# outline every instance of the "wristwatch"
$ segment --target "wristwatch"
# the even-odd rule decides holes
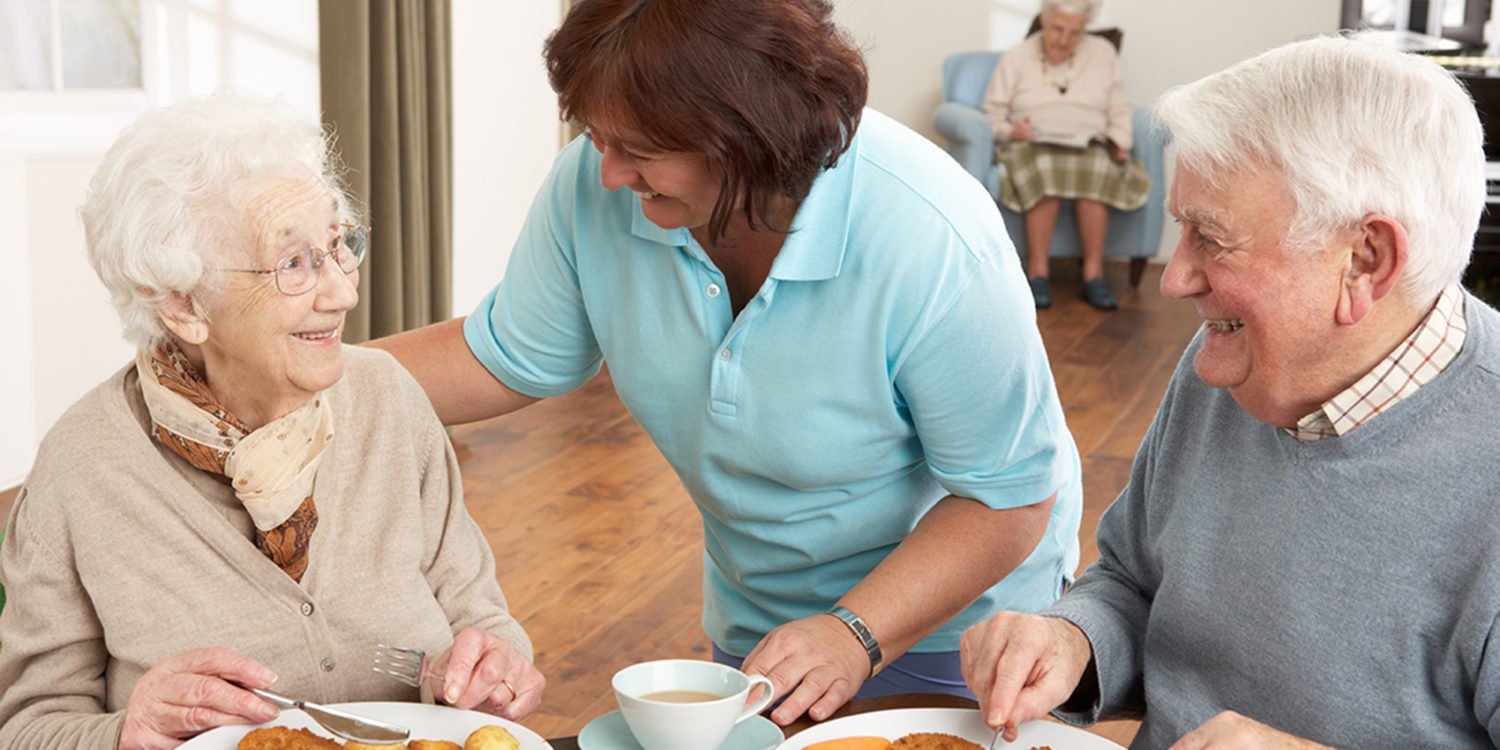
[[[842,606],[834,606],[829,612],[847,625],[865,650],[870,662],[870,676],[875,675],[882,663],[882,653],[877,640],[864,621],[856,614]]]

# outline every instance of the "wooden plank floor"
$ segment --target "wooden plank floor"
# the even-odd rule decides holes
[[[515,415],[454,429],[470,509],[487,534],[497,557],[500,579],[512,608],[534,638],[537,663],[550,682],[542,706],[526,723],[544,736],[571,735],[594,717],[616,708],[608,680],[617,669],[633,662],[661,657],[707,658],[709,645],[700,625],[702,542],[699,517],[669,466],[615,396],[606,373],[570,395],[542,402]],[[1078,299],[1076,269],[1070,262],[1055,268],[1053,309],[1039,312],[1038,321],[1083,464],[1085,508],[1081,534],[1085,566],[1098,556],[1093,540],[1098,516],[1126,483],[1132,459],[1182,349],[1200,323],[1190,304],[1164,301],[1156,290],[1161,269],[1152,266],[1138,290],[1127,287],[1124,265],[1108,264],[1107,271],[1121,300],[1121,310],[1098,313]],[[1134,722],[1113,722],[1098,728],[1100,733],[1126,745],[1136,729]],[[7,511],[15,493],[0,493],[0,511]]]

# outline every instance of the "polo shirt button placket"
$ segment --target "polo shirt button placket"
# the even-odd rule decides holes
[[[722,342],[716,352],[712,354],[710,382],[711,404],[710,409],[716,413],[732,416],[735,412],[735,383],[737,379],[738,361],[733,361],[734,353],[728,341]]]

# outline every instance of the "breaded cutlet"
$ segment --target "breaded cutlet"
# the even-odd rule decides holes
[[[253,730],[245,735],[238,744],[237,750],[341,750],[342,746],[339,742],[325,738],[305,729],[294,729],[283,727],[269,727]]]
[[[892,743],[891,750],[985,750],[980,745],[953,735],[938,733],[915,733],[901,737]]]

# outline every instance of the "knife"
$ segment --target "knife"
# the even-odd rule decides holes
[[[406,727],[376,720],[315,703],[292,699],[271,691],[245,687],[248,691],[284,710],[291,709],[301,710],[330,732],[343,739],[370,745],[395,745],[407,741],[411,731]]]

